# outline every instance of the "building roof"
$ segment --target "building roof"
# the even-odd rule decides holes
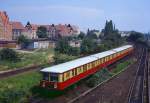
[[[3,24],[6,24],[4,23],[9,21],[9,18],[6,12],[4,11],[0,11],[0,16],[2,19]]]
[[[18,29],[23,30],[24,28],[24,27],[21,22],[13,21],[11,21],[12,27],[12,29]]]
[[[85,64],[92,62],[96,60],[112,54],[115,53],[117,53],[118,52],[126,49],[132,47],[132,45],[128,45],[124,46],[114,49],[99,53],[85,57],[84,57],[74,60],[64,63],[50,67],[46,68],[41,70],[41,72],[50,72],[57,73],[61,73],[65,72],[74,68],[76,68]]]
[[[36,24],[31,24],[32,30],[36,30],[39,29],[37,28],[41,26]]]

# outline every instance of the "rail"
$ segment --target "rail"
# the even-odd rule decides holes
[[[148,103],[146,98],[148,97],[147,92],[147,82],[148,84],[147,77],[147,67],[148,69],[147,64],[147,58],[148,60],[147,55],[147,49],[144,48],[142,54],[140,58],[140,62],[138,66],[138,67],[134,81],[131,86],[129,92],[128,99],[128,103]]]

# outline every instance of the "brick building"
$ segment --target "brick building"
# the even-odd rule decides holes
[[[9,18],[6,12],[4,11],[0,11],[0,40],[12,40],[12,26],[10,22],[9,23]]]
[[[12,23],[11,21],[12,29],[12,39],[15,40],[21,35],[22,35],[25,28],[24,27],[21,22],[13,21]]]

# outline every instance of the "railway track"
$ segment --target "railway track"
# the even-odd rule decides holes
[[[36,65],[34,66],[23,68],[18,69],[4,72],[0,73],[0,79],[5,78],[16,75],[22,73],[33,70],[40,70],[41,68],[41,66],[40,65]]]
[[[147,49],[144,48],[141,56],[140,61],[136,75],[136,76],[133,83],[132,84],[129,91],[128,102],[129,103],[149,103],[148,100],[148,73],[147,75],[148,71],[148,54]]]

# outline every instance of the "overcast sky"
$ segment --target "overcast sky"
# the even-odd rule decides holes
[[[32,23],[39,24],[50,24],[54,23],[55,24],[59,24],[61,23],[66,24],[68,23],[78,25],[83,31],[87,30],[87,28],[94,29],[99,29],[99,30],[103,28],[106,20],[108,20],[112,19],[116,26],[119,30],[135,30],[143,32],[147,32],[150,31],[150,0],[0,0],[0,10],[2,11],[6,11],[8,14],[11,21],[21,21],[25,25],[28,20]]]

